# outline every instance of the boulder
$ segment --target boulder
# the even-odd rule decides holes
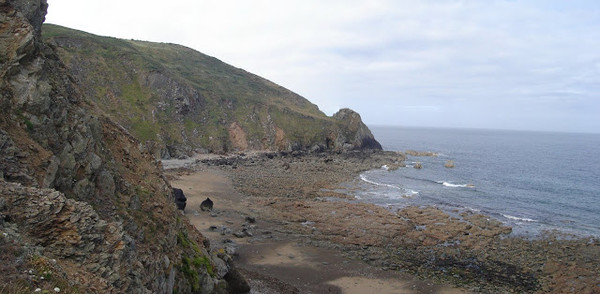
[[[209,198],[207,197],[200,205],[201,210],[204,211],[212,211],[213,207],[213,201]]]
[[[228,284],[228,293],[249,293],[251,289],[250,286],[245,278],[236,268],[232,266],[229,271],[224,277]]]
[[[187,199],[184,194],[182,190],[178,188],[173,188],[174,198],[175,203],[178,209],[184,211],[185,211],[186,203]]]

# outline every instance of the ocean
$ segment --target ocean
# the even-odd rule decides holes
[[[600,236],[600,134],[584,134],[491,130],[391,127],[371,127],[372,132],[385,150],[394,151],[416,150],[436,152],[439,156],[429,157],[407,157],[407,167],[389,171],[384,167],[362,173],[354,193],[360,200],[386,206],[393,210],[412,205],[434,205],[448,212],[469,210],[493,217],[513,227],[513,235],[535,236],[549,229],[578,236]],[[454,161],[454,168],[443,167],[448,160]],[[420,161],[422,168],[417,170],[411,166]]]

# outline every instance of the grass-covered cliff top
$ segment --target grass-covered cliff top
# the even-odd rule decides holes
[[[272,82],[181,45],[119,39],[99,36],[59,26],[45,24],[43,28],[43,39],[56,48],[60,58],[67,65],[86,97],[93,101],[105,112],[120,123],[142,142],[153,141],[158,143],[156,151],[161,151],[163,156],[188,154],[194,150],[202,149],[215,152],[252,149],[257,150],[277,150],[308,147],[317,144],[329,147],[338,147],[355,140],[353,132],[340,120],[327,116],[308,100]]]

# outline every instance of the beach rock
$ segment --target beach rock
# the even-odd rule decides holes
[[[228,285],[227,289],[228,293],[249,293],[251,289],[250,286],[244,276],[233,266],[231,266],[228,271],[224,278],[227,281]]]
[[[437,157],[438,155],[438,153],[434,152],[424,151],[406,150],[405,153],[407,155],[421,157]]]
[[[184,194],[182,189],[177,188],[173,188],[174,197],[174,201],[176,205],[179,210],[185,211],[185,210],[187,199]]]
[[[207,197],[200,205],[201,210],[204,211],[212,211],[213,209],[213,201],[209,198]]]
[[[454,161],[452,160],[447,160],[445,164],[444,163],[444,167],[449,168],[454,168],[455,164],[454,166]]]

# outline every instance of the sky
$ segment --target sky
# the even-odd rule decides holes
[[[91,1],[71,0],[48,0],[49,6],[46,22],[65,26],[104,36],[181,44],[268,79],[305,97],[329,115],[346,106],[359,112],[367,125],[505,129],[600,133],[600,1],[554,0],[439,0],[435,1],[373,0],[369,1],[257,0],[253,1],[213,0],[128,1],[118,0]]]

